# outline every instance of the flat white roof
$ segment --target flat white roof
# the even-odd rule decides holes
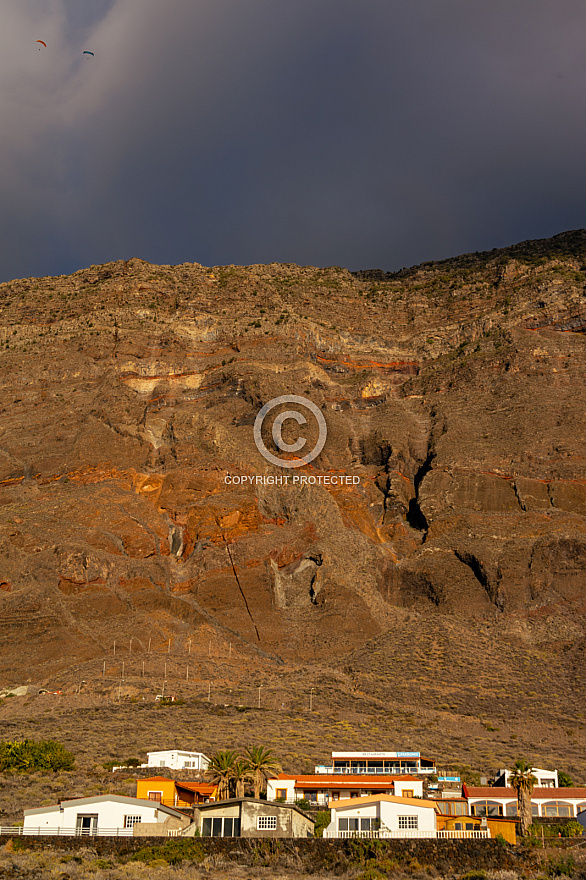
[[[174,749],[172,750],[162,750],[147,752],[147,755],[166,755],[177,754],[177,755],[190,757],[197,756],[201,756],[206,757],[204,753],[188,751]]]

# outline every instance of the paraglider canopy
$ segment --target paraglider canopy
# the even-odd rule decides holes
[[[44,46],[45,46],[45,48],[47,47],[45,42],[42,40],[38,40],[35,42],[40,43]]]
[[[92,52],[88,50],[83,50],[85,51],[81,54],[87,54],[95,57],[93,52]]]

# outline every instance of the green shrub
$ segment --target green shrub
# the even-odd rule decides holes
[[[576,867],[573,857],[571,856],[566,858],[562,857],[555,859],[549,859],[546,869],[547,876],[551,878],[566,876],[571,877],[574,875]]]
[[[305,799],[306,798],[296,799],[295,803],[299,808],[303,810],[307,810],[310,808],[310,804],[309,800]]]
[[[562,837],[568,837],[581,836],[584,830],[580,822],[574,820],[566,823],[560,826],[560,830]]]
[[[143,847],[130,857],[130,861],[151,862],[162,860],[168,864],[174,865],[180,863],[184,860],[195,861],[199,863],[203,862],[205,855],[201,842],[190,838],[172,838],[167,840],[163,844]]]
[[[47,740],[36,742],[28,739],[20,742],[5,741],[0,743],[0,771],[4,772],[9,771],[25,772],[44,771],[69,771],[73,769],[75,761],[74,755],[65,749],[62,744],[52,740]]]
[[[315,818],[315,822],[314,833],[316,837],[322,837],[324,829],[330,824],[331,818],[331,810],[324,810],[322,811],[318,811]]]

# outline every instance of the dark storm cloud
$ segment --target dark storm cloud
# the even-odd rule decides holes
[[[581,0],[484,2],[461,0],[249,0],[92,0],[86,4],[75,0],[4,0],[0,52],[0,207],[2,227],[0,277],[67,272],[84,265],[135,255],[156,262],[244,263],[274,261],[391,268],[471,250],[489,248],[585,225],[586,69],[586,8]],[[46,40],[48,50],[39,52],[33,41]]]

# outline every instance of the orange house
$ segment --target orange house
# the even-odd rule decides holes
[[[138,779],[136,797],[141,799],[158,801],[164,805],[178,808],[189,807],[195,804],[204,803],[216,800],[217,792],[217,785],[192,782],[183,782],[159,776],[142,779]]]

